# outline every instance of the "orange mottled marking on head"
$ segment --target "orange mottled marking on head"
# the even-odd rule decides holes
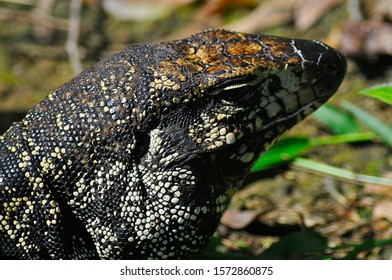
[[[156,68],[158,75],[167,75],[169,79],[179,82],[186,81],[185,72],[196,76],[204,73],[204,76],[199,76],[202,80],[200,84],[202,88],[205,84],[212,85],[218,83],[221,79],[254,73],[266,70],[272,70],[283,66],[281,65],[301,63],[301,58],[297,55],[293,55],[294,51],[290,40],[272,36],[231,32],[223,30],[209,30],[178,41],[174,41],[175,48],[182,49],[178,57],[167,61],[161,60]]]
[[[260,44],[254,41],[244,40],[240,41],[238,41],[228,45],[227,48],[227,52],[232,55],[237,56],[253,55],[257,53],[261,52],[262,48]]]

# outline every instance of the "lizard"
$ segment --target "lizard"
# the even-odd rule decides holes
[[[9,259],[193,259],[207,243],[216,229],[223,211],[259,156],[275,143],[282,134],[298,123],[324,103],[337,91],[346,73],[346,60],[341,53],[319,41],[279,37],[270,35],[244,33],[220,29],[209,29],[183,39],[157,43],[133,45],[85,70],[52,92],[30,110],[22,121],[14,123],[0,138],[0,257]]]

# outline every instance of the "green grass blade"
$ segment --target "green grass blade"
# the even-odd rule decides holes
[[[349,250],[347,254],[343,259],[355,259],[359,253],[363,252],[364,251],[369,251],[377,247],[381,247],[388,246],[392,245],[392,239],[376,240],[375,240],[371,238],[361,243],[349,244],[344,244],[328,248],[332,251],[336,251],[334,252],[345,250]]]
[[[355,133],[320,137],[311,139],[304,137],[290,137],[284,138],[277,143],[269,150],[261,156],[254,166],[251,171],[254,172],[260,171],[272,168],[278,165],[294,159],[303,154],[308,149],[316,146],[355,142],[370,141],[374,140],[377,136],[372,132],[361,132]]]
[[[308,148],[312,146],[308,138],[300,137],[294,137],[292,138],[284,138],[279,141],[274,146],[261,156],[252,169],[251,172],[255,172],[272,168],[282,163],[293,159],[297,157]]]
[[[344,134],[357,133],[361,131],[361,129],[356,121],[352,116],[352,115],[339,109],[335,106],[331,104],[325,104],[317,110],[313,115],[314,118],[326,126],[335,134]]]
[[[376,134],[372,132],[360,132],[356,133],[342,134],[337,135],[327,136],[310,139],[310,143],[312,147],[317,146],[336,144],[347,143],[359,142],[368,141],[372,141],[378,138]]]
[[[298,158],[293,161],[293,167],[298,169],[303,170],[314,173],[319,174],[330,176],[344,181],[362,185],[368,183],[375,184],[379,185],[392,186],[392,180],[390,179],[372,176],[363,174],[359,174],[346,170],[323,163],[308,159],[302,158]]]
[[[392,240],[382,240],[378,241],[373,239],[369,239],[360,244],[356,244],[354,247],[347,255],[344,259],[348,259],[348,260],[356,258],[358,254],[364,251],[369,251],[377,247],[380,247],[390,245],[392,244]]]
[[[392,148],[392,127],[378,119],[368,112],[347,101],[342,101],[342,105],[345,109],[351,113],[362,123],[379,136],[385,144]]]
[[[365,89],[360,91],[361,94],[372,97],[376,98],[389,104],[392,105],[392,83],[387,83],[389,84],[383,84],[379,85],[369,88]]]

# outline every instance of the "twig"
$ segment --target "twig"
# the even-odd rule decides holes
[[[80,16],[82,4],[82,0],[72,0],[70,6],[70,17],[68,31],[68,36],[66,44],[66,48],[73,71],[76,74],[82,71],[82,65],[80,59],[80,55],[78,47],[78,41],[80,25]]]
[[[51,21],[51,13],[53,9],[54,1],[55,0],[39,0],[35,9],[34,9],[32,14],[33,24],[34,31],[36,36],[42,40],[48,40],[48,39],[52,34],[54,30],[55,26],[53,21]]]
[[[359,23],[363,18],[363,15],[361,9],[361,5],[360,0],[348,0],[347,3],[347,7],[349,19],[353,22]]]

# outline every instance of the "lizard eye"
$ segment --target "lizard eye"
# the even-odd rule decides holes
[[[253,86],[245,83],[243,84],[234,84],[226,87],[222,89],[222,90],[219,94],[219,98],[221,99],[223,103],[228,104],[242,104],[250,100],[257,92],[257,86]]]

